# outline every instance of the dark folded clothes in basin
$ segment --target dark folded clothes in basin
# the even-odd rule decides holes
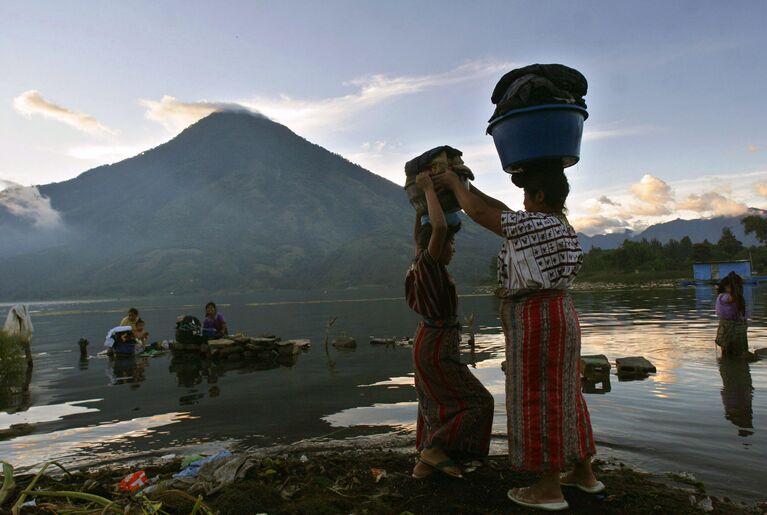
[[[552,104],[574,104],[586,109],[586,104],[583,98],[587,92],[587,80],[578,70],[559,64],[535,64],[513,70],[504,75],[497,84],[490,99],[497,106],[491,120],[511,110],[537,105]]]

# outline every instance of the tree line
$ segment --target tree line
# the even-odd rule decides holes
[[[650,240],[644,239],[638,241],[626,240],[616,249],[593,248],[585,255],[580,277],[603,275],[607,273],[618,274],[661,273],[679,272],[678,278],[690,276],[692,263],[699,262],[726,260],[751,260],[754,271],[760,274],[767,272],[767,219],[757,215],[750,215],[741,220],[746,234],[754,234],[761,245],[745,247],[735,236],[730,228],[724,228],[718,241],[714,243],[705,240],[700,243],[694,243],[687,236],[679,240],[672,239],[664,244],[655,239]]]

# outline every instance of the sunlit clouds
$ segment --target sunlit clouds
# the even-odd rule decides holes
[[[101,163],[113,163],[137,155],[149,148],[145,146],[125,145],[81,145],[67,149],[66,154],[70,157],[87,161],[93,161]]]
[[[37,115],[66,124],[78,130],[89,134],[102,136],[107,135],[114,135],[116,132],[99,122],[93,117],[87,114],[74,111],[68,108],[45,99],[37,90],[28,90],[13,99],[13,105],[17,112],[27,117],[31,117]]]
[[[35,186],[22,186],[10,181],[0,179],[0,207],[12,215],[16,217],[30,221],[36,226],[42,228],[50,228],[58,226],[61,221],[59,213],[51,206],[50,199],[42,195]]]
[[[366,110],[398,97],[420,93],[437,88],[441,88],[497,75],[514,67],[513,63],[488,60],[478,60],[463,64],[444,72],[432,74],[391,76],[386,74],[375,74],[346,81],[343,85],[354,90],[346,95],[317,99],[295,98],[288,95],[281,95],[275,98],[259,97],[244,100],[240,103],[277,121],[304,135],[311,136],[313,130],[339,130],[352,119]]]
[[[158,101],[143,99],[139,101],[140,105],[146,108],[144,115],[147,119],[160,123],[171,132],[175,133],[180,131],[214,112],[225,110],[246,110],[243,106],[234,103],[201,101],[189,102],[179,101],[174,96],[165,95]]]
[[[677,210],[684,211],[692,211],[703,215],[722,216],[732,216],[742,214],[746,212],[748,207],[745,203],[739,202],[718,192],[709,191],[701,194],[694,194],[690,195],[683,201],[677,204]]]
[[[637,231],[649,225],[675,218],[703,218],[719,216],[735,216],[745,214],[749,207],[761,207],[756,195],[767,196],[767,182],[753,183],[754,176],[767,178],[767,171],[758,171],[723,177],[705,177],[694,181],[688,180],[673,182],[667,182],[656,176],[647,173],[637,182],[622,188],[611,188],[609,194],[595,195],[589,198],[580,198],[574,206],[571,222],[576,229],[590,235],[608,232],[622,232],[627,229]]]
[[[617,218],[613,218],[601,215],[588,215],[586,216],[578,216],[570,217],[570,221],[576,230],[590,235],[617,232],[621,232],[632,228],[628,221]]]

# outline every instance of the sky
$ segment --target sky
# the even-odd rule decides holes
[[[300,135],[396,183],[404,184],[403,162],[434,146],[447,144],[461,149],[480,189],[521,210],[521,194],[502,169],[491,138],[485,132],[493,107],[489,94],[504,72],[532,63],[562,63],[580,70],[589,79],[588,106],[580,162],[566,172],[573,188],[568,203],[570,221],[587,234],[640,229],[668,219],[740,214],[748,207],[767,208],[767,67],[766,2],[662,1],[384,1],[235,1],[221,2],[129,1],[19,2],[4,0],[0,9],[0,203],[21,210],[40,195],[31,186],[70,179],[91,168],[123,159],[171,139],[187,126],[217,109],[241,105],[286,125]],[[47,203],[44,219],[56,219]]]

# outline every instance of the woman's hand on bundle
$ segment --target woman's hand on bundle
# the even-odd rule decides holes
[[[436,188],[439,190],[448,190],[453,191],[461,185],[458,175],[452,171],[448,171],[432,177],[432,179]]]
[[[453,164],[449,169],[456,173],[460,173],[464,175],[470,176],[474,176],[470,168],[464,164]]]
[[[426,191],[434,188],[434,184],[431,176],[428,171],[424,171],[419,173],[416,177],[416,184],[421,190]]]

